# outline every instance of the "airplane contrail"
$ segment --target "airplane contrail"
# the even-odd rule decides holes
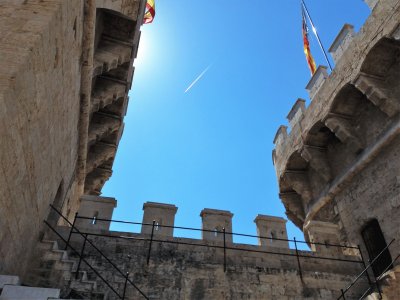
[[[187,88],[184,93],[186,93],[199,81],[212,65],[211,63],[210,65],[205,68],[200,74]]]

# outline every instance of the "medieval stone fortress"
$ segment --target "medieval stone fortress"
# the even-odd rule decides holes
[[[123,130],[128,98],[146,5],[146,0],[0,0],[0,281],[0,300],[90,299],[400,299],[400,0],[365,0],[372,12],[359,33],[346,23],[329,49],[336,65],[329,75],[325,66],[319,66],[307,86],[311,101],[307,108],[303,99],[297,99],[287,117],[291,126],[281,126],[275,135],[273,157],[282,201],[288,218],[302,230],[310,251],[298,250],[299,241],[287,239],[286,219],[264,215],[255,216],[256,237],[232,232],[233,213],[207,208],[199,212],[203,228],[177,227],[173,221],[179,209],[172,204],[148,202],[143,204],[143,222],[111,220],[117,200],[100,196],[105,181],[111,176],[113,162]],[[121,222],[139,229],[121,233],[109,229],[112,222]],[[182,238],[173,233],[179,229],[197,232],[201,238]],[[248,236],[258,241],[253,244],[235,243],[235,236]]]

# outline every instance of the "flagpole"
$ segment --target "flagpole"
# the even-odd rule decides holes
[[[310,22],[312,27],[312,29],[317,39],[319,45],[324,55],[326,61],[331,71],[332,71],[332,67],[330,63],[325,50],[320,39],[313,22],[307,8],[305,3],[304,0],[301,0],[303,7]]]

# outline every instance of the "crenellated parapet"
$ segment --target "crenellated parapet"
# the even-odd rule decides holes
[[[148,236],[152,235],[155,238],[179,238],[174,235],[175,217],[178,209],[175,205],[171,204],[152,202],[147,202],[143,204],[143,217],[141,226],[140,235]],[[78,228],[87,229],[95,232],[99,230],[109,230],[110,223],[108,220],[112,219],[113,210],[116,205],[116,199],[89,195],[85,195],[80,198],[82,203],[78,214],[82,219],[78,218]],[[200,215],[202,224],[201,229],[202,234],[201,239],[208,243],[234,243],[233,238],[232,220],[233,215],[230,211],[206,208],[201,211]],[[259,246],[263,248],[274,248],[289,249],[288,238],[286,226],[286,220],[280,217],[264,215],[260,214],[256,216],[255,220]]]
[[[305,224],[316,221],[334,225],[338,222],[337,214],[324,208],[328,207],[339,192],[345,188],[355,174],[354,169],[362,170],[380,150],[387,145],[387,141],[399,133],[396,129],[399,123],[400,101],[400,88],[398,82],[400,71],[400,64],[398,59],[400,52],[400,2],[369,1],[374,8],[371,15],[357,35],[352,25],[346,24],[341,30],[329,50],[336,64],[334,70],[329,74],[326,67],[320,65],[306,86],[311,100],[307,108],[304,99],[297,99],[287,117],[290,129],[284,125],[279,126],[274,139],[273,161],[278,179],[281,199],[285,207],[288,218],[303,230]],[[392,18],[379,18],[384,12]]]

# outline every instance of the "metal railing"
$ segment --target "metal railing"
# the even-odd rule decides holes
[[[125,300],[126,290],[128,283],[138,291],[145,299],[149,299],[133,282],[129,278],[129,272],[124,273],[90,240],[88,238],[91,234],[87,233],[83,233],[76,227],[75,222],[77,217],[77,213],[75,216],[74,222],[72,223],[64,216],[52,205],[49,206],[63,219],[71,226],[71,229],[67,240],[50,224],[46,221],[44,221],[47,226],[65,243],[65,251],[69,247],[79,258],[77,269],[75,275],[77,279],[79,274],[81,263],[83,261],[107,286],[107,287],[111,289],[119,299]],[[115,271],[124,277],[124,286],[123,290],[122,295],[96,270],[94,268],[84,257],[84,254],[86,243],[90,244],[100,255],[102,257],[113,267]],[[81,246],[80,252],[71,245],[70,240],[72,232],[73,233],[79,234],[84,240],[82,247]]]
[[[392,239],[390,243],[366,266],[364,262],[364,268],[362,272],[358,275],[346,289],[341,289],[341,294],[337,299],[337,300],[342,299],[346,300],[346,298],[345,294],[355,285],[364,274],[366,275],[368,280],[369,286],[368,288],[362,295],[359,299],[363,299],[367,295],[376,288],[378,292],[380,298],[378,299],[382,299],[382,291],[379,282],[382,278],[382,275],[386,272],[391,268],[393,263],[400,257],[400,254],[393,260],[391,262],[379,276],[376,276],[374,281],[373,282],[369,276],[368,271],[368,270],[373,267],[374,263],[380,258],[382,254],[386,252],[390,246],[395,240],[396,239]],[[360,249],[360,254],[362,255],[361,251]]]
[[[360,247],[336,244],[300,241],[293,239],[287,239],[230,232],[229,232],[222,228],[222,230],[212,230],[178,226],[162,225],[155,222],[147,223],[133,222],[82,216],[76,214],[69,233],[67,243],[70,241],[72,234],[75,234],[74,228],[76,227],[75,224],[78,219],[84,219],[93,221],[93,223],[102,222],[112,222],[124,224],[147,226],[151,226],[151,234],[147,237],[134,237],[120,236],[113,234],[86,232],[81,232],[79,233],[89,236],[97,236],[120,239],[143,241],[148,242],[147,256],[146,259],[148,265],[150,261],[152,245],[155,242],[171,244],[186,245],[223,249],[223,266],[225,273],[227,270],[227,250],[238,251],[277,255],[290,256],[296,257],[299,275],[301,280],[303,280],[303,274],[300,259],[314,259],[336,261],[346,262],[360,264],[365,264],[361,256]],[[246,237],[276,241],[294,242],[295,252],[282,252],[267,250],[261,248],[255,249],[243,248],[238,246],[234,247],[230,246],[231,243],[227,243],[227,236],[237,236]],[[195,243],[186,241],[171,239],[163,239],[157,238],[155,231],[156,227],[159,231],[162,228],[168,228],[203,232],[208,232],[213,234],[222,235],[222,240],[218,243]],[[311,245],[319,245],[329,247],[336,247],[344,249],[353,249],[360,253],[361,260],[350,259],[338,257],[329,257],[317,255],[308,255],[299,251],[298,246],[299,243]]]

